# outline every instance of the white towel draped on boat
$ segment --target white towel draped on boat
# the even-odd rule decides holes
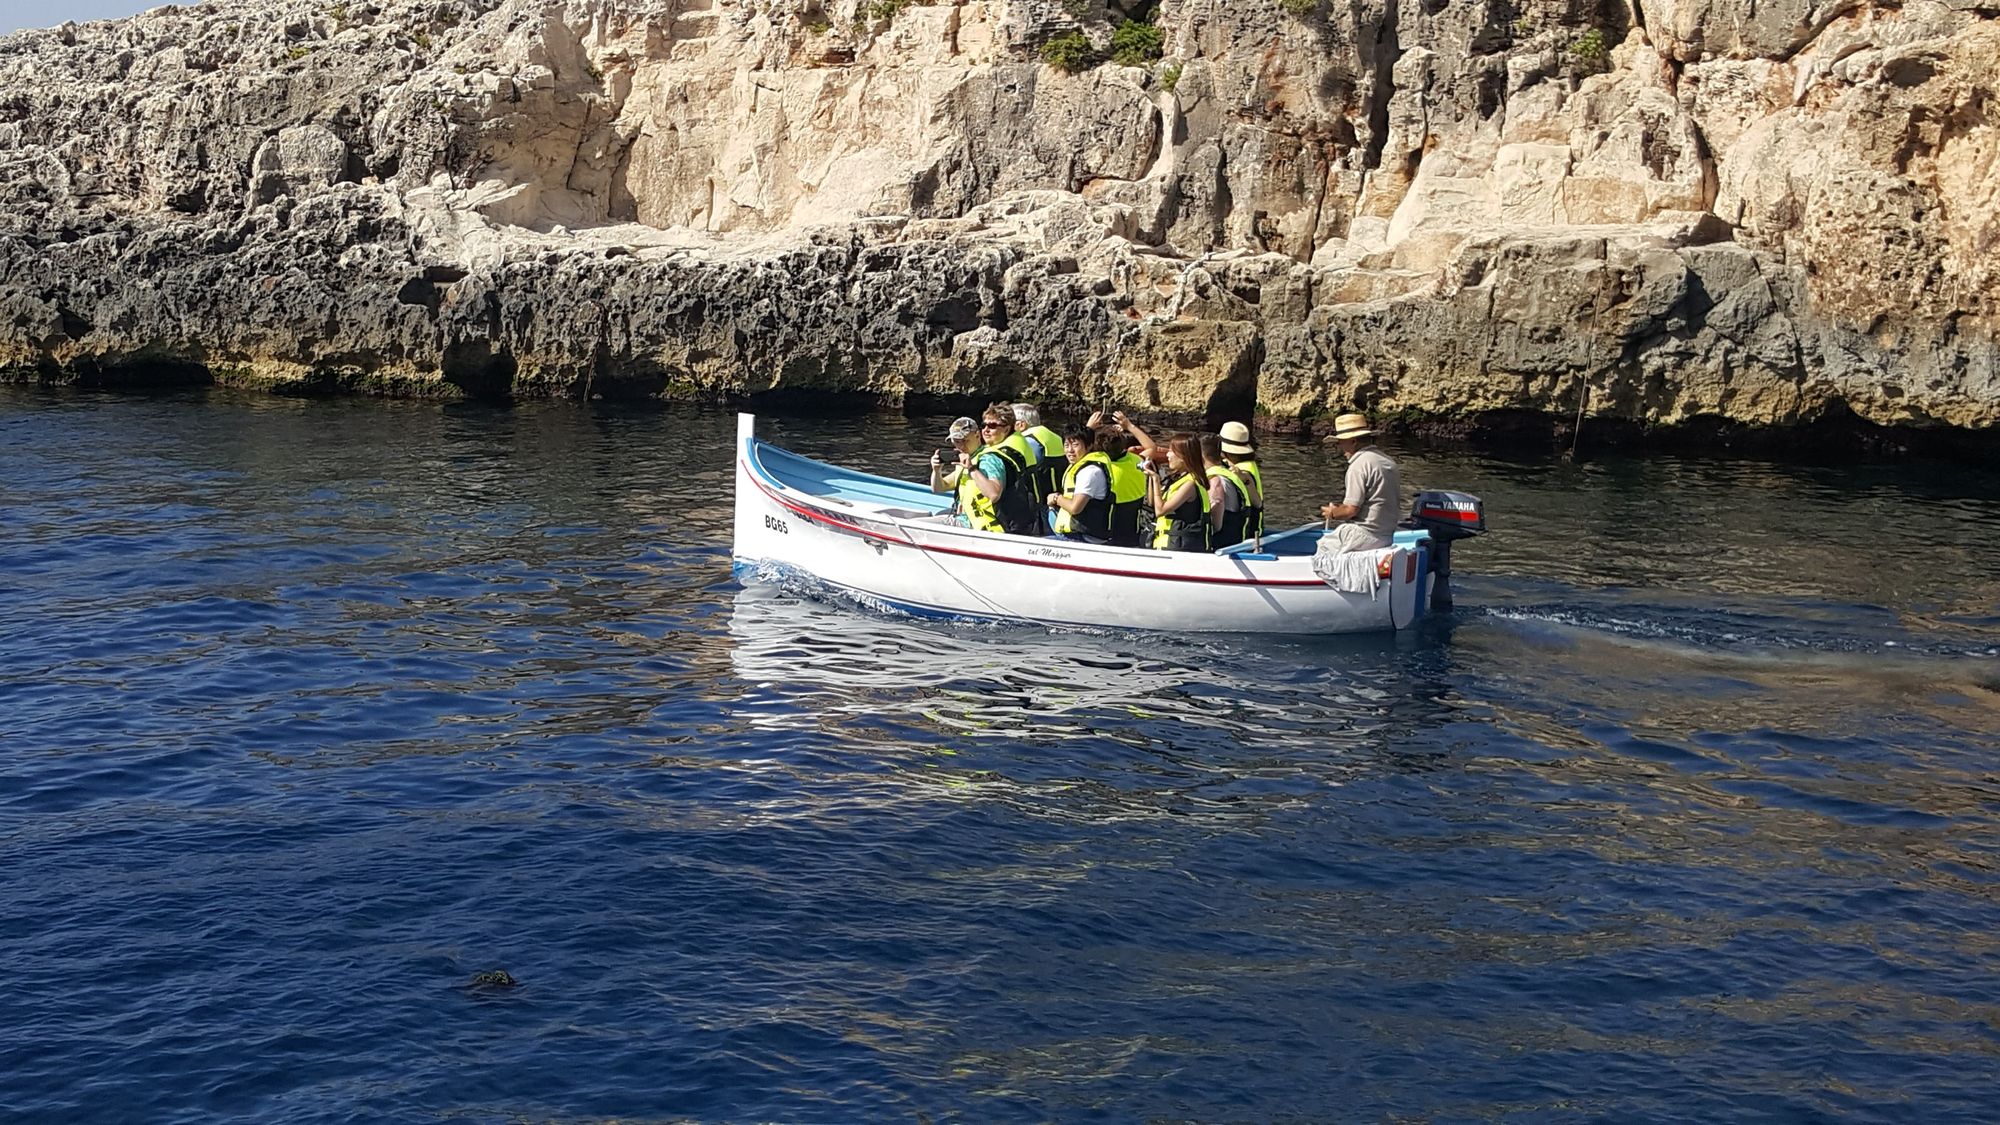
[[[1349,593],[1368,593],[1374,597],[1382,581],[1378,574],[1379,561],[1394,548],[1340,551],[1337,536],[1327,535],[1320,540],[1313,559],[1313,570],[1321,579],[1337,591]]]

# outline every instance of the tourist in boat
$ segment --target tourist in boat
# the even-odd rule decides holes
[[[1248,426],[1243,422],[1231,421],[1221,427],[1219,435],[1222,458],[1245,482],[1251,495],[1250,505],[1246,513],[1243,538],[1260,544],[1265,531],[1264,517],[1267,504],[1260,465],[1256,459],[1256,447]]]
[[[1141,458],[1132,452],[1125,434],[1116,428],[1104,427],[1094,430],[1097,436],[1096,449],[1105,455],[1112,497],[1110,540],[1113,546],[1140,547],[1147,545],[1148,539],[1142,532],[1142,523],[1149,522],[1145,515],[1148,490],[1148,479],[1142,468]]]
[[[985,441],[1002,433],[1004,424],[989,418],[983,425],[969,417],[960,417],[952,423],[947,436],[956,453],[956,463],[947,470],[944,456],[934,451],[931,461],[931,491],[954,494],[953,513],[959,523],[975,530],[997,533],[1008,531],[1001,503],[1012,467],[1007,456]]]
[[[1048,531],[1042,497],[1055,487],[1055,475],[1042,473],[1040,448],[1019,430],[1013,405],[1003,401],[989,404],[983,413],[983,424],[999,423],[1001,429],[984,431],[988,448],[1005,460],[1008,472],[998,504],[1008,533],[1041,536]],[[1047,488],[1039,487],[1046,479]]]
[[[1245,540],[1248,515],[1252,502],[1252,487],[1246,479],[1225,461],[1219,434],[1205,433],[1198,437],[1208,476],[1211,523],[1210,548],[1217,549],[1235,545]]]
[[[1167,462],[1165,480],[1149,458],[1141,462],[1148,481],[1148,503],[1157,520],[1152,546],[1156,549],[1176,551],[1208,551],[1212,520],[1206,466],[1197,441],[1191,434],[1175,434],[1167,443]]]
[[[980,423],[971,417],[959,417],[948,428],[947,439],[953,452],[949,461],[942,451],[934,451],[930,461],[930,488],[932,492],[953,494],[955,498],[951,511],[960,524],[980,530],[1000,531],[1000,526],[993,505],[982,493],[969,497],[965,491],[970,482],[971,459],[978,455],[982,444]],[[994,464],[995,471],[1004,471],[1004,462]]]
[[[1110,542],[1113,508],[1109,456],[1099,448],[1100,436],[1086,426],[1075,426],[1063,435],[1063,450],[1070,463],[1062,478],[1062,491],[1048,493],[1044,500],[1052,513],[1053,539],[1105,544]]]
[[[1114,499],[1122,503],[1128,487],[1137,504],[1114,511],[1113,546],[1151,546],[1157,526],[1147,499],[1147,478],[1141,470],[1146,463],[1157,465],[1165,460],[1168,451],[1121,411],[1099,412],[1091,414],[1090,425],[1104,428],[1110,453]]]
[[[1391,547],[1400,506],[1400,475],[1397,463],[1379,450],[1371,439],[1376,435],[1364,414],[1347,412],[1336,417],[1333,440],[1347,461],[1344,501],[1324,505],[1321,511],[1341,552]]]
[[[1023,438],[1029,451],[1036,456],[1030,467],[1034,496],[1040,497],[1058,489],[1066,469],[1064,446],[1066,439],[1042,423],[1038,407],[1032,404],[1015,402],[1011,405],[1015,432]]]

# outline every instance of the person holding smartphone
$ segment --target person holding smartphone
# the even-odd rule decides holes
[[[979,423],[968,416],[955,419],[948,430],[949,450],[934,450],[930,460],[930,490],[955,495],[950,512],[962,526],[974,526],[963,487],[969,476],[972,458],[982,445]]]
[[[1179,432],[1167,442],[1167,463],[1165,475],[1146,458],[1141,466],[1148,480],[1148,503],[1157,519],[1152,546],[1156,549],[1178,551],[1209,551],[1211,517],[1210,493],[1206,468],[1199,445],[1192,435]]]

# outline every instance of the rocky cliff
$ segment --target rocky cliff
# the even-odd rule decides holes
[[[1874,423],[1988,431],[2000,415],[2000,0],[1351,0],[986,0],[934,5],[906,0],[214,0],[0,40],[0,362],[10,378],[98,381],[189,378],[302,391],[706,397],[825,391],[891,400],[994,394],[1194,412],[1257,409],[1269,425],[1301,424],[1352,405],[1415,418],[1503,414],[1790,426],[1851,414]]]

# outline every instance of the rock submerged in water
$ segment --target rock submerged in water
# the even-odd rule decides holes
[[[500,989],[517,987],[519,983],[508,971],[500,969],[477,972],[469,982],[469,987],[476,989]]]
[[[888,403],[996,395],[1194,414],[1259,412],[1268,425],[1302,425],[1357,404],[1384,416],[1574,415],[1641,425],[1725,421],[1783,428],[1848,414],[1872,423],[1988,430],[2000,419],[2000,190],[1990,172],[2000,158],[2000,25],[1989,5],[1929,5],[1786,22],[1743,0],[1582,20],[1558,10],[1361,3],[1293,16],[1277,4],[1159,5],[1163,60],[1067,74],[1041,62],[1036,46],[1077,23],[1073,7],[1012,0],[815,12],[633,0],[305,3],[300,0],[221,0],[0,39],[0,366],[10,378],[99,383],[178,378],[310,393],[707,399],[778,394],[865,396]],[[1108,41],[1113,12],[1083,6],[1082,31]]]

